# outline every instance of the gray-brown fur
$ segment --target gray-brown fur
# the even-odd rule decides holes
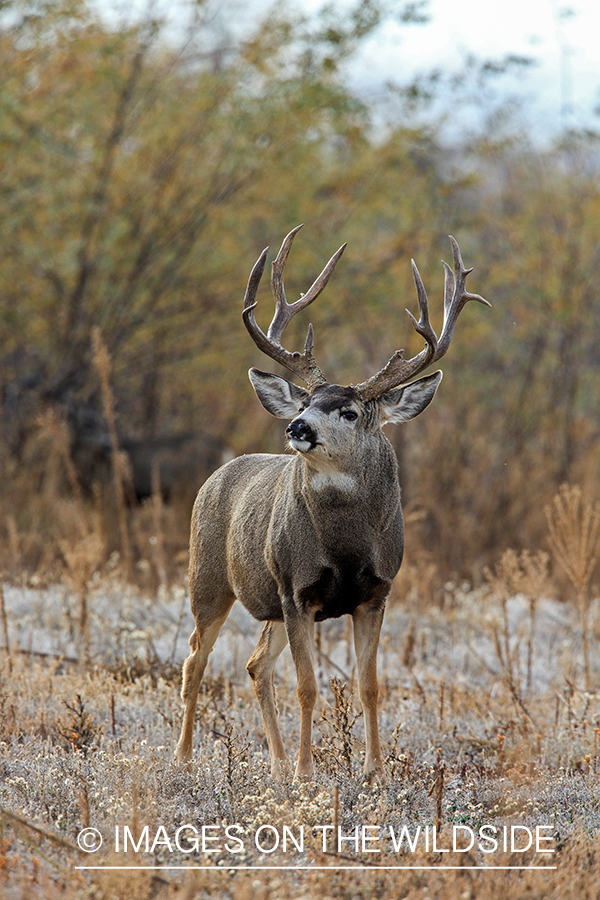
[[[310,777],[312,770],[311,744],[312,714],[316,698],[312,636],[314,621],[350,614],[353,620],[359,694],[365,718],[366,747],[364,767],[368,776],[382,769],[377,720],[377,648],[386,599],[402,560],[404,540],[397,461],[382,428],[389,423],[404,422],[419,414],[432,400],[443,375],[440,371],[407,385],[384,378],[385,389],[374,396],[372,380],[365,397],[358,388],[327,384],[321,372],[313,377],[312,329],[298,370],[294,361],[300,355],[282,351],[279,341],[283,327],[273,328],[274,338],[264,335],[253,320],[254,297],[264,265],[264,253],[252,273],[244,306],[247,327],[260,348],[298,373],[308,383],[308,391],[282,378],[252,368],[249,375],[260,402],[271,414],[290,421],[286,431],[293,455],[255,454],[234,459],[212,475],[198,493],[192,516],[189,577],[192,612],[196,623],[183,673],[184,722],[175,755],[182,761],[191,757],[193,725],[198,691],[208,656],[236,598],[256,619],[265,623],[258,645],[247,666],[261,707],[274,777],[285,773],[285,752],[277,720],[273,687],[273,666],[288,641],[297,673],[301,717],[300,749],[295,776]],[[276,319],[288,321],[299,306],[286,304],[281,273],[295,231],[285,240],[277,260]]]

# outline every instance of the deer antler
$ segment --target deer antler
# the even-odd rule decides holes
[[[416,286],[420,313],[419,321],[407,310],[417,332],[425,338],[426,346],[418,355],[409,360],[403,360],[403,350],[397,350],[384,367],[375,375],[366,381],[354,387],[363,400],[371,400],[394,388],[407,382],[444,355],[449,346],[458,316],[468,300],[475,300],[491,307],[489,302],[477,294],[468,293],[465,289],[466,277],[473,269],[465,269],[458,244],[454,238],[450,236],[454,260],[454,271],[443,261],[445,275],[444,304],[444,322],[439,340],[430,323],[427,294],[414,260],[412,262],[413,274]]]
[[[285,237],[278,254],[272,265],[271,287],[275,300],[275,313],[266,336],[256,323],[254,315],[257,289],[263,274],[267,256],[268,246],[261,254],[253,268],[248,282],[244,300],[243,319],[248,332],[259,349],[268,356],[302,378],[311,390],[318,385],[327,383],[327,379],[316,363],[313,353],[313,325],[309,325],[304,352],[290,352],[281,346],[281,339],[284,329],[295,314],[306,307],[316,299],[325,287],[336,265],[346,246],[346,243],[334,254],[308,291],[292,304],[287,303],[284,289],[283,274],[285,266],[295,235],[303,225],[299,225]]]

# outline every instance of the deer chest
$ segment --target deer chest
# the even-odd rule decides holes
[[[303,606],[316,608],[315,620],[320,621],[353,613],[358,606],[367,601],[375,599],[384,599],[392,585],[375,575],[372,569],[348,561],[345,565],[322,568],[317,580],[309,587],[300,591],[298,599]]]

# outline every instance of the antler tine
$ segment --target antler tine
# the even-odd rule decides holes
[[[312,325],[309,326],[304,352],[290,352],[281,346],[281,337],[285,328],[293,316],[314,301],[326,286],[337,263],[346,246],[346,243],[334,254],[308,291],[292,304],[287,304],[283,279],[284,268],[295,236],[303,225],[299,225],[286,236],[272,266],[271,286],[275,301],[275,313],[266,335],[256,323],[254,313],[256,292],[264,270],[268,248],[264,250],[252,270],[244,299],[243,319],[247,329],[259,349],[271,358],[302,378],[311,389],[320,384],[326,383],[326,378],[316,363],[313,354],[314,339]]]
[[[248,282],[244,298],[244,312],[250,317],[254,318],[251,312],[256,305],[256,293],[264,271],[269,247],[265,247],[252,269]]]
[[[290,311],[291,307],[286,300],[283,278],[285,266],[295,235],[304,226],[300,224],[293,229],[284,239],[276,258],[272,263],[271,286],[276,305],[275,314],[267,333],[268,338],[278,343],[287,324],[293,315]]]
[[[284,330],[288,323],[295,314],[309,305],[317,298],[327,284],[339,259],[347,245],[345,244],[334,254],[307,292],[302,294],[300,298],[292,304],[288,304],[286,300],[283,278],[284,269],[295,235],[304,225],[299,225],[290,232],[283,241],[279,252],[272,265],[271,285],[276,304],[276,312],[267,333],[268,338],[279,343]]]
[[[425,339],[432,357],[437,347],[437,336],[430,323],[429,316],[428,300],[425,288],[416,264],[414,260],[411,261],[413,276],[417,290],[418,301],[420,313],[420,318],[418,322],[410,311],[411,310],[405,309],[412,321],[416,331]]]
[[[413,274],[417,291],[420,314],[419,322],[407,309],[416,331],[426,340],[426,347],[416,356],[409,360],[403,359],[401,350],[396,352],[378,373],[355,388],[364,400],[375,399],[385,392],[405,383],[443,356],[448,348],[458,316],[468,300],[476,300],[490,307],[492,305],[480,295],[468,293],[465,289],[466,276],[473,270],[464,267],[458,244],[454,238],[450,236],[454,260],[454,271],[444,262],[445,279],[444,294],[444,321],[441,335],[439,341],[430,323],[427,295],[416,265],[412,260]]]
[[[456,322],[463,307],[470,300],[475,300],[489,307],[492,305],[480,295],[467,292],[465,288],[466,278],[473,270],[473,268],[466,269],[463,262],[459,246],[454,237],[449,235],[453,253],[454,265],[454,273],[450,268],[447,263],[443,261],[445,274],[444,321],[434,360],[439,359],[444,355],[450,344]]]
[[[411,260],[413,275],[416,287],[420,313],[420,317],[418,321],[408,309],[406,311],[411,319],[416,331],[426,340],[426,347],[417,356],[410,360],[403,360],[403,350],[398,350],[380,371],[365,382],[354,387],[364,400],[374,399],[387,391],[407,381],[424,369],[431,363],[438,345],[437,335],[431,325],[429,317],[428,299],[424,285],[415,262]]]

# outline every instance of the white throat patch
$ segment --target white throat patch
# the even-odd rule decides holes
[[[335,488],[343,491],[350,492],[356,488],[356,481],[352,476],[341,472],[332,471],[330,472],[319,472],[313,475],[310,479],[310,484],[313,489],[318,491],[330,488]]]

